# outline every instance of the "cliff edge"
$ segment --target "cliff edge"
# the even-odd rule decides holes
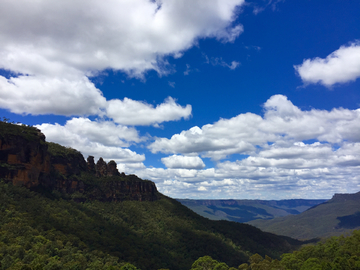
[[[24,186],[30,189],[45,189],[49,191],[57,191],[68,195],[73,199],[79,201],[83,201],[88,199],[106,201],[120,201],[127,200],[150,201],[157,200],[159,194],[154,183],[150,181],[141,179],[134,175],[127,175],[118,172],[116,161],[111,161],[107,164],[101,157],[95,165],[94,157],[89,156],[86,161],[80,152],[74,149],[65,147],[55,143],[49,143],[45,141],[45,136],[41,131],[34,127],[9,123],[0,120],[0,178],[7,182],[11,182],[15,185],[19,185]]]

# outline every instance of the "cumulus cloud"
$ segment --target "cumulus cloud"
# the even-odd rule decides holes
[[[92,121],[87,118],[75,118],[68,120],[64,126],[57,124],[43,124],[38,126],[45,134],[49,140],[78,149],[85,155],[93,155],[97,158],[101,156],[107,160],[114,159],[118,164],[118,169],[127,173],[133,173],[143,178],[155,181],[160,192],[179,198],[199,198],[199,191],[206,192],[206,198],[261,198],[265,199],[282,198],[326,198],[336,192],[352,192],[358,189],[360,178],[360,110],[334,109],[330,111],[313,109],[306,111],[300,109],[284,96],[276,95],[269,98],[263,105],[264,111],[263,116],[250,113],[241,114],[230,119],[221,119],[215,123],[189,129],[174,135],[170,138],[156,138],[148,147],[154,152],[161,152],[173,154],[161,159],[167,168],[146,167],[143,162],[146,158],[127,148],[134,144],[141,144],[153,139],[141,137],[135,128],[123,126],[109,121]],[[215,168],[206,168],[202,158],[211,157],[215,162]],[[241,154],[241,158],[231,158],[235,154]],[[223,160],[226,156],[230,160]]]
[[[100,70],[110,67],[118,69],[136,72],[141,72],[148,69],[157,69],[157,57],[180,52],[194,45],[198,38],[213,37],[230,42],[240,34],[240,25],[233,26],[235,7],[243,4],[244,0],[215,0],[204,2],[200,0],[181,2],[171,0],[161,1],[136,0],[132,1],[110,1],[105,5],[100,1],[95,0],[85,1],[63,1],[58,3],[46,1],[31,3],[25,0],[20,0],[16,2],[8,1],[3,4],[0,14],[1,20],[0,29],[3,42],[2,46],[6,48],[5,57],[15,59],[19,49],[31,52],[34,56],[43,57],[49,61],[63,63],[85,72],[91,71],[91,69]],[[36,63],[32,63],[34,67],[39,68]],[[12,63],[20,67],[19,63]]]
[[[146,140],[146,138],[140,137],[136,129],[118,125],[109,121],[103,122],[92,121],[86,118],[74,118],[67,121],[64,126],[57,124],[45,124],[47,123],[35,126],[38,128],[45,134],[47,141],[54,142],[77,149],[86,157],[89,155],[93,155],[97,159],[101,157],[107,160],[112,159],[119,163],[142,163],[145,159],[145,155],[141,155],[128,149],[124,149],[123,147],[128,147],[134,143],[139,143]]]
[[[191,105],[187,105],[183,107],[175,102],[174,98],[168,97],[163,104],[158,105],[154,108],[151,104],[148,104],[144,102],[136,101],[126,98],[123,100],[113,99],[108,102],[106,112],[108,117],[112,118],[116,123],[127,125],[148,125],[157,124],[162,122],[169,121],[178,120],[182,118],[188,118],[191,114],[192,109]]]
[[[326,143],[317,143],[307,144],[300,141],[287,146],[273,144],[266,149],[240,160],[218,162],[215,168],[199,170],[189,169],[171,169],[147,168],[133,172],[155,181],[160,191],[177,198],[195,198],[202,196],[197,191],[206,189],[206,198],[226,199],[242,198],[252,199],[297,198],[328,198],[334,193],[344,193],[358,190],[360,178],[360,143],[344,143],[337,149]]]
[[[176,168],[195,169],[202,169],[206,166],[205,165],[201,158],[197,156],[196,157],[192,156],[186,156],[174,155],[160,159],[167,168]]]
[[[99,0],[79,1],[42,1],[30,2],[26,0],[5,1],[0,11],[0,68],[13,72],[11,78],[0,77],[0,106],[15,113],[30,114],[43,114],[76,115],[80,116],[101,114],[104,109],[114,104],[107,105],[102,93],[87,78],[107,68],[124,71],[131,76],[141,77],[148,70],[155,70],[160,74],[168,73],[165,56],[179,57],[186,50],[195,45],[200,38],[215,38],[223,42],[232,42],[242,31],[242,25],[234,25],[236,7],[243,4],[245,0],[213,0],[204,2],[200,0],[181,2],[172,0],[160,1],[137,0],[131,1],[110,1],[105,4]],[[113,103],[119,103],[116,99]]]
[[[157,138],[148,146],[153,153],[160,152],[174,154],[175,158],[179,154],[213,158],[216,164],[215,168],[195,170],[190,168],[145,169],[138,172],[153,179],[172,196],[197,198],[199,190],[206,190],[207,198],[261,198],[265,199],[282,198],[326,198],[337,192],[353,192],[359,189],[360,176],[360,109],[352,110],[340,108],[329,111],[313,109],[309,110],[301,110],[283,95],[273,95],[263,105],[264,111],[263,116],[250,113],[241,114],[230,119],[221,119],[215,123],[189,129],[174,135],[170,138]],[[166,180],[177,186],[181,186],[179,182],[190,184],[188,192],[180,191],[162,183]],[[240,154],[240,157],[233,154]]]
[[[154,153],[158,152],[179,154],[198,154],[218,160],[233,154],[252,154],[257,152],[260,147],[266,149],[269,143],[276,143],[284,145],[298,141],[315,139],[319,141],[326,141],[330,143],[340,143],[346,140],[356,142],[360,141],[360,110],[336,109],[329,111],[313,109],[309,111],[302,111],[284,96],[280,95],[274,95],[264,105],[264,117],[251,113],[241,114],[230,119],[221,119],[217,122],[213,124],[208,124],[200,128],[196,126],[190,129],[174,135],[170,139],[164,138],[157,138],[154,143],[149,145],[149,149]]]
[[[305,84],[314,83],[319,83],[325,86],[329,87],[337,83],[346,83],[355,80],[360,77],[360,42],[355,42],[347,46],[342,46],[337,50],[333,52],[324,59],[317,57],[313,59],[305,59],[301,65],[295,65],[294,68]]]
[[[14,113],[21,114],[31,114],[35,115],[48,114],[52,114],[69,116],[74,115],[92,115],[101,114],[101,108],[105,108],[106,101],[101,92],[90,82],[88,78],[84,76],[80,76],[74,80],[70,80],[65,77],[23,76],[7,79],[4,77],[0,76],[0,107],[7,109]]]

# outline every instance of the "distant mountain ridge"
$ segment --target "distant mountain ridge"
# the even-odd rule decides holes
[[[262,230],[275,233],[280,234],[299,239],[307,239],[319,237],[327,237],[335,235],[339,235],[360,229],[360,192],[352,194],[336,194],[329,200],[321,204],[317,205],[298,215],[295,215],[275,218],[271,220],[254,220],[247,223],[253,225]]]
[[[246,222],[257,219],[272,219],[276,217],[281,217],[289,215],[297,215],[310,208],[325,202],[327,200],[311,200],[301,199],[279,200],[202,200],[180,199],[176,199],[181,203],[200,215],[201,215],[212,220],[226,220],[238,222]]]

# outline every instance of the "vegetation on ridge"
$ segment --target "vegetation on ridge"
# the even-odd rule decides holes
[[[260,254],[255,254],[250,257],[248,263],[241,264],[238,268],[229,267],[225,263],[216,261],[209,256],[205,256],[198,259],[192,266],[192,270],[201,270],[205,269],[212,270],[232,270],[236,269],[249,270],[336,270],[356,270],[360,269],[360,231],[354,231],[352,235],[348,237],[340,236],[331,238],[315,245],[309,245],[302,247],[299,251],[295,251],[292,253],[286,253],[281,256],[281,260],[273,259],[267,255],[263,258]]]
[[[277,257],[284,252],[288,252],[293,247],[285,239],[261,231],[251,226],[225,221],[217,222],[208,220],[197,215],[173,199],[162,196],[160,200],[153,202],[143,202],[133,201],[113,202],[87,201],[83,203],[77,203],[71,200],[64,200],[59,192],[47,193],[47,197],[41,194],[8,183],[0,182],[0,254],[0,261],[3,269],[19,269],[26,266],[30,269],[103,269],[111,266],[120,269],[125,262],[129,262],[142,269],[189,269],[196,259],[205,255],[209,255],[218,260],[234,266],[247,261],[249,255],[256,253]]]

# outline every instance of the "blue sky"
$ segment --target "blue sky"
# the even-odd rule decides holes
[[[0,15],[0,115],[13,121],[38,126],[49,140],[80,150],[86,159],[88,155],[116,161],[120,171],[154,181],[160,192],[175,198],[214,199],[258,199],[329,198],[335,193],[352,193],[360,190],[360,1],[263,0],[251,1],[236,0],[182,1],[169,0],[97,1],[19,1],[3,1]]]

